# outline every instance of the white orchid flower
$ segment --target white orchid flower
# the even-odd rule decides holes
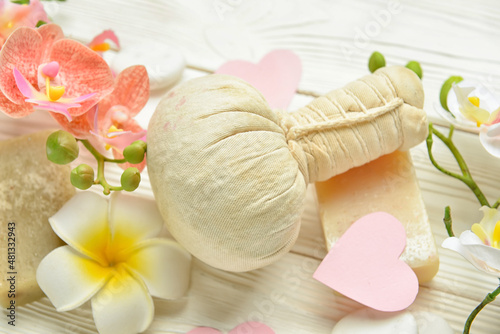
[[[464,126],[479,128],[479,134],[481,143],[488,152],[496,157],[500,157],[500,100],[483,85],[476,82],[464,80],[458,83],[454,84],[448,94],[447,100],[448,108],[455,118],[454,119],[447,113],[442,113],[450,122]]]
[[[179,298],[184,294],[189,286],[191,255],[177,243],[167,239],[155,238],[162,229],[163,221],[153,201],[116,192],[112,194],[109,200],[90,192],[81,192],[68,201],[49,221],[56,234],[68,244],[52,251],[41,262],[37,270],[36,277],[39,285],[58,311],[72,310],[90,300],[95,324],[100,334],[117,333],[137,333],[146,330],[152,321],[154,313],[152,296],[169,299]]]
[[[442,247],[453,250],[459,253],[478,269],[486,273],[500,278],[500,210],[487,207],[483,207],[479,210],[483,211],[484,216],[480,223],[473,225],[471,229],[462,233],[459,238],[453,237],[448,238],[443,242]]]

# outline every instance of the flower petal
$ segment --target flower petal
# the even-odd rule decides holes
[[[39,0],[30,0],[29,5],[27,6],[19,6],[26,8],[28,12],[16,23],[19,26],[26,26],[30,27],[35,28],[37,23],[40,21],[48,22],[49,19],[46,13],[42,4]]]
[[[40,263],[37,269],[36,276],[37,281],[40,287],[51,301],[58,311],[65,311],[73,309],[81,305],[87,301],[93,296],[103,287],[110,277],[112,270],[101,266],[96,262],[81,255],[74,250],[69,246],[63,246],[54,250],[45,257]]]
[[[33,99],[37,97],[37,95],[38,91],[30,84],[18,70],[14,67],[13,72],[14,78],[17,86],[20,92],[27,98]]]
[[[12,33],[3,46],[0,52],[0,89],[8,99],[17,104],[25,104],[24,97],[19,90],[16,85],[15,79],[13,75],[13,70],[15,66],[30,83],[37,83],[37,73],[40,55],[40,49],[42,45],[42,36],[34,29],[26,27],[20,27]]]
[[[51,112],[51,116],[58,122],[63,129],[69,132],[79,139],[85,139],[90,136],[90,132],[93,126],[91,119],[92,109],[86,113],[79,116],[74,117],[70,122],[66,116],[59,113],[55,113]]]
[[[7,97],[0,92],[0,110],[3,112],[7,115],[14,118],[19,118],[24,117],[30,114],[34,111],[33,105],[28,103],[24,103],[20,105],[15,104],[10,101]]]
[[[498,277],[500,277],[500,250],[489,246],[484,245],[476,235],[470,231],[464,231],[459,238],[453,237],[445,239],[442,245],[442,247],[453,250],[459,253],[479,270],[491,275]]]
[[[120,249],[124,249],[118,245],[124,244],[124,246],[138,243],[144,240],[152,238],[159,234],[163,226],[163,220],[158,210],[155,202],[149,199],[144,198],[119,192],[114,192],[111,196],[109,210],[109,224],[111,229],[113,244]]]
[[[250,321],[249,322],[245,322],[239,325],[229,332],[228,334],[252,333],[267,334],[275,334],[275,333],[271,328],[264,324],[258,322]]]
[[[482,108],[474,106],[468,99],[468,95],[472,93],[476,89],[473,87],[462,87],[458,85],[454,84],[452,87],[458,101],[459,105],[459,109],[462,114],[469,120],[474,121],[472,122],[487,123],[490,117],[490,112]]]
[[[496,224],[500,219],[500,212],[498,209],[494,209],[486,206],[484,206],[479,209],[483,212],[483,217],[479,224],[480,224],[489,236],[493,235],[494,229],[495,231]]]
[[[120,46],[118,38],[114,32],[113,30],[106,30],[94,37],[94,39],[87,45],[91,48],[96,45],[102,44],[108,40],[112,41],[116,46],[116,47],[120,48]]]
[[[115,87],[112,93],[105,98],[100,103],[100,109],[107,111],[112,107],[116,105],[121,105],[128,108],[130,112],[130,117],[135,116],[146,104],[149,98],[149,78],[145,67],[141,65],[137,65],[126,68],[118,75],[115,82]],[[105,112],[101,114],[104,116]]]
[[[51,23],[40,26],[36,31],[41,35],[42,39],[42,45],[40,49],[41,51],[40,57],[39,64],[43,63],[47,63],[51,52],[53,44],[57,41],[64,38],[64,34],[61,28],[56,24]]]
[[[54,231],[59,237],[76,250],[98,262],[103,265],[107,265],[105,250],[109,240],[110,234],[108,224],[108,204],[107,200],[96,194],[91,192],[80,192],[74,196],[53,216],[48,219]]]
[[[137,250],[131,254],[126,263],[131,268],[143,279],[151,295],[162,298],[169,299],[175,299],[183,296],[189,287],[191,263],[191,255],[181,246],[177,242],[167,239],[151,239],[143,242]]]
[[[500,157],[500,136],[498,132],[500,131],[500,122],[495,124],[488,127],[482,127],[479,137],[481,143],[488,153],[498,158]]]
[[[66,96],[71,97],[78,97],[88,94],[95,93],[95,95],[81,103],[81,107],[70,110],[71,116],[77,116],[83,114],[113,90],[113,77],[110,68],[102,57],[82,44],[72,40],[63,39],[55,42],[50,57],[50,61],[57,61],[60,65],[61,69],[59,75],[62,83],[66,89]]]
[[[147,329],[152,321],[154,314],[154,307],[152,299],[143,283],[137,280],[123,270],[115,275],[91,300],[93,317],[97,328],[100,334],[113,334],[117,333],[124,334],[133,334],[141,332]]]

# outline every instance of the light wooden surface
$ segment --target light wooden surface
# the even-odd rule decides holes
[[[102,30],[112,28],[124,44],[162,42],[178,49],[185,55],[188,66],[182,80],[211,73],[227,60],[238,58],[256,61],[270,50],[281,48],[294,50],[303,61],[303,78],[290,110],[294,110],[308,102],[313,96],[322,94],[368,73],[367,60],[372,51],[379,50],[384,54],[389,65],[403,65],[410,60],[419,60],[424,70],[425,107],[430,119],[440,124],[447,124],[436,114],[440,86],[449,75],[456,74],[481,81],[493,91],[500,93],[500,4],[496,1],[409,1],[201,0],[190,1],[144,0],[84,0],[69,0],[65,3],[46,2],[46,6],[55,21],[62,26],[66,34],[86,42]],[[155,300],[156,315],[153,323],[146,333],[184,333],[197,326],[213,326],[225,332],[244,321],[252,320],[265,322],[278,333],[330,333],[336,321],[361,305],[336,295],[332,291],[312,278],[312,274],[326,253],[314,195],[314,187],[310,186],[299,239],[291,252],[273,265],[247,273],[230,273],[214,269],[197,261],[193,265],[191,288],[184,298],[174,301]],[[486,294],[497,286],[497,279],[478,272],[457,254],[440,248],[441,268],[434,281],[421,286],[418,298],[410,309],[430,311],[443,316],[456,331],[460,331],[467,316]],[[479,206],[472,194],[463,184],[439,173],[429,162],[425,144],[411,150],[437,245],[447,236],[442,221],[444,207],[450,204],[457,234],[480,220]],[[16,327],[7,326],[5,319],[0,322],[0,333],[96,333],[89,305],[70,312],[57,313],[46,298],[18,309]],[[487,155],[475,134],[456,131],[455,139],[477,181],[489,199],[494,202],[500,194],[500,160]],[[46,114],[38,112],[19,121],[0,114],[0,140],[56,125]],[[500,300],[488,306],[475,321],[472,334],[498,333],[500,326]],[[455,168],[453,159],[443,146],[436,143],[435,154],[444,167]],[[145,127],[162,92],[154,95],[139,119]],[[143,182],[138,193],[152,198],[148,175],[143,172]],[[109,169],[109,180],[118,182],[119,169]]]

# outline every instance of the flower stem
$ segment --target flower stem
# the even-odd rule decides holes
[[[447,137],[433,127],[432,122],[429,125],[429,134],[426,141],[429,155],[431,162],[437,169],[443,173],[459,180],[469,187],[474,194],[481,205],[490,207],[489,203],[485,196],[475,181],[474,181],[466,163],[464,159],[452,141],[452,137],[454,128],[451,124],[449,133]],[[453,155],[462,173],[462,175],[449,171],[439,165],[432,154],[433,135],[437,136],[447,147]]]
[[[123,163],[127,161],[124,159],[111,159],[107,158],[97,151],[88,140],[80,140],[85,147],[95,158],[97,162],[98,166],[97,172],[97,176],[94,182],[96,184],[100,184],[103,188],[103,192],[105,195],[109,195],[111,191],[120,191],[124,189],[120,186],[118,187],[116,186],[112,186],[106,181],[104,173],[105,162]]]
[[[454,237],[455,235],[452,228],[452,220],[449,206],[448,205],[445,209],[445,214],[443,220],[444,223],[449,237]]]
[[[500,199],[499,199],[493,204],[492,208],[497,209],[500,205]]]
[[[471,325],[475,318],[482,309],[487,305],[496,299],[496,298],[500,293],[500,285],[492,292],[487,294],[486,296],[480,304],[472,311],[467,320],[465,324],[463,334],[469,334]]]

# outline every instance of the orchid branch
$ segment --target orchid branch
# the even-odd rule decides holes
[[[452,141],[452,137],[454,129],[453,125],[450,125],[450,130],[448,136],[446,136],[433,127],[432,122],[429,125],[429,134],[426,141],[429,157],[432,163],[437,169],[443,173],[459,180],[469,187],[474,194],[481,205],[491,207],[485,196],[477,184],[473,179],[468,167],[464,159]],[[453,155],[462,173],[462,175],[449,171],[438,164],[432,153],[433,135],[439,138],[443,142]],[[496,205],[500,205],[500,203]]]
[[[94,184],[100,184],[103,188],[103,192],[105,195],[109,195],[111,191],[120,191],[124,188],[120,186],[112,186],[106,181],[104,173],[105,162],[122,163],[126,163],[126,159],[111,159],[104,156],[96,150],[88,140],[79,140],[85,147],[95,158],[98,164],[97,175]]]
[[[492,292],[487,294],[485,298],[482,301],[472,312],[467,319],[464,328],[463,334],[469,334],[470,332],[470,328],[475,318],[482,309],[487,305],[495,300],[496,298],[500,293],[500,285]]]

